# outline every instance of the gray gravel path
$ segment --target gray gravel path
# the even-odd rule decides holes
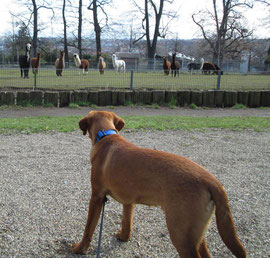
[[[91,191],[90,186],[90,169],[89,158],[90,144],[89,139],[78,131],[68,134],[57,133],[49,134],[0,134],[0,257],[71,257],[70,246],[81,239],[87,215],[87,209]],[[245,246],[249,257],[269,257],[270,243],[270,205],[269,201],[270,169],[270,132],[256,132],[250,131],[236,132],[221,130],[210,130],[202,132],[198,131],[133,132],[123,131],[123,135],[130,141],[142,147],[154,148],[186,156],[206,167],[219,178],[227,191],[234,219],[239,236]],[[135,209],[133,235],[131,240],[127,243],[122,243],[116,240],[115,235],[120,226],[122,206],[109,197],[109,202],[106,206],[101,251],[101,257],[176,257],[177,253],[170,241],[166,227],[163,214],[159,208],[138,205]],[[208,244],[213,257],[231,257],[230,253],[219,238],[214,220],[207,234]],[[98,231],[96,229],[88,256],[92,256],[96,254]]]
[[[201,117],[201,116],[208,117],[244,116],[251,116],[270,117],[270,108],[253,108],[243,109],[221,108],[203,108],[191,109],[187,107],[177,107],[173,109],[166,107],[153,108],[145,106],[137,106],[135,107],[98,107],[93,110],[105,110],[114,112],[121,116],[128,115],[141,115],[145,116],[162,115],[169,115]],[[91,108],[87,107],[82,107],[73,109],[69,108],[56,108],[34,107],[26,108],[28,107],[16,107],[0,107],[0,117],[26,117],[33,116],[31,117],[46,116],[65,116],[78,115],[85,116],[89,112]]]

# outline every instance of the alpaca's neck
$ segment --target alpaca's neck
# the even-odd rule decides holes
[[[61,66],[62,67],[64,67],[64,56],[63,54],[60,58],[59,63]]]
[[[201,58],[200,63],[200,69],[202,69],[204,64],[204,60],[205,59]]]
[[[75,63],[76,67],[80,67],[81,65],[81,61],[79,57],[77,56],[75,59]]]
[[[114,66],[116,63],[116,58],[115,55],[112,59]]]

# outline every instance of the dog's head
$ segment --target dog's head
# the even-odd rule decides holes
[[[124,120],[114,113],[113,112],[101,111],[90,111],[88,115],[79,121],[79,126],[85,136],[88,131],[91,140],[94,145],[95,141],[98,131],[103,130],[103,131],[107,130],[112,129],[119,131],[123,128],[125,124]]]

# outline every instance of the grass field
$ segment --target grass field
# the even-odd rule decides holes
[[[127,71],[124,73],[117,73],[113,70],[106,70],[104,75],[100,75],[98,70],[90,70],[88,75],[78,75],[77,69],[67,69],[63,71],[63,77],[57,77],[54,69],[49,69],[41,68],[37,76],[36,85],[37,89],[61,89],[69,90],[85,88],[106,89],[112,88],[117,89],[130,89],[131,79],[131,72]],[[179,77],[173,78],[170,76],[164,76],[163,71],[136,71],[135,69],[133,77],[133,89],[139,89],[143,88],[154,89],[175,90],[188,89],[196,89],[203,90],[216,89],[217,83],[217,75],[209,75],[181,73]],[[270,75],[248,74],[250,75],[236,74],[224,74],[221,78],[220,90],[270,90]],[[19,69],[9,68],[2,68],[0,71],[0,89],[7,87],[29,88],[33,88],[35,84],[35,79],[31,69],[29,72],[29,79],[21,79]]]
[[[168,116],[125,116],[123,117],[126,123],[125,129],[136,130],[191,130],[196,129],[203,130],[211,128],[218,129],[226,129],[239,131],[240,130],[249,129],[257,131],[270,131],[270,117],[224,117],[220,118],[212,117],[190,117]],[[78,129],[78,122],[82,117],[78,116],[56,117],[52,117],[40,116],[42,117],[0,118],[0,133],[16,133],[59,132],[63,132],[67,133]]]

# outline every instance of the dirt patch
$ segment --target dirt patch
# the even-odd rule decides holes
[[[139,106],[137,107],[99,107],[94,109],[89,107],[69,108],[56,108],[34,107],[29,108],[21,107],[0,107],[0,117],[27,117],[34,116],[32,117],[45,116],[67,116],[78,115],[83,116],[87,115],[90,110],[104,110],[111,111],[116,113],[120,116],[131,115],[141,115],[145,116],[166,115],[185,116],[204,117],[215,117],[238,116],[265,116],[270,117],[270,108],[250,108],[246,109],[218,108],[207,109],[201,108],[194,109],[188,108],[183,108],[177,107],[173,109],[166,107],[161,107],[157,108],[144,106]]]

